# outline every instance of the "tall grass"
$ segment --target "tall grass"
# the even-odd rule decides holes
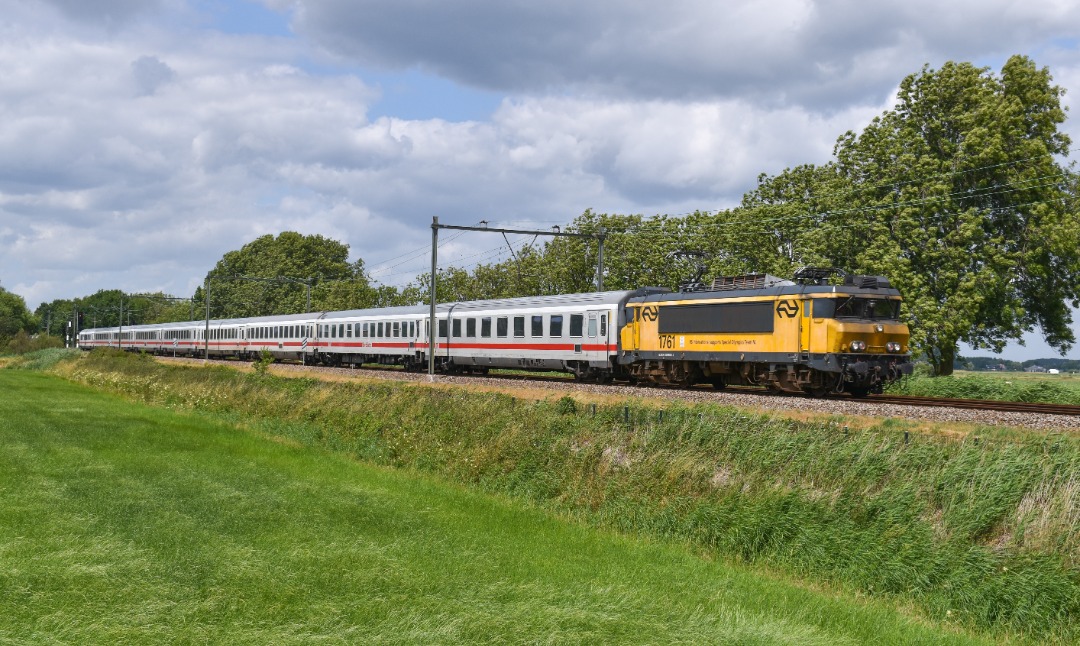
[[[525,402],[506,395],[391,384],[356,385],[240,374],[225,368],[189,369],[100,355],[66,368],[70,377],[150,403],[205,412],[246,423],[284,438],[345,453],[375,463],[433,472],[490,492],[499,492],[590,522],[629,532],[690,543],[719,556],[777,567],[811,579],[823,579],[868,594],[914,603],[930,617],[1008,634],[1066,641],[1080,638],[1080,446],[1074,438],[1029,436],[1029,442],[993,442],[920,435],[911,440],[887,427],[853,434],[829,423],[805,423],[710,406],[675,406],[662,412],[642,407],[589,407],[557,402]]]

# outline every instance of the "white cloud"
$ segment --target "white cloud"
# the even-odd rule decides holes
[[[852,102],[875,101],[904,75],[947,59],[968,60],[996,52],[1024,49],[1057,37],[1073,37],[1080,25],[1080,7],[1072,3],[1017,3],[1001,0],[942,3],[930,0],[865,3],[848,0],[784,0],[779,2],[684,0],[662,3],[628,3],[612,0],[531,2],[524,0],[463,0],[448,3],[429,0],[295,0],[294,29],[333,52],[365,63],[399,69],[419,67],[464,84],[512,93],[534,94],[566,90],[648,98],[699,99],[730,96],[761,103],[810,104],[825,109]]]

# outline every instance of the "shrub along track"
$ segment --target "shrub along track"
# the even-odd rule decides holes
[[[965,406],[964,401],[926,397],[877,395],[862,399],[840,396],[818,399],[800,396],[772,395],[755,388],[731,388],[719,391],[708,388],[643,387],[618,384],[602,385],[577,382],[567,378],[538,375],[492,375],[437,375],[434,383],[513,392],[531,390],[541,398],[547,393],[579,394],[608,400],[636,398],[718,404],[781,412],[905,419],[929,422],[970,424],[978,426],[1024,428],[1051,432],[1080,430],[1079,407],[1052,405],[1022,404],[984,400],[967,400],[975,403]],[[323,378],[355,378],[397,380],[423,383],[430,381],[428,374],[381,368],[328,368],[285,363],[273,364],[273,371],[283,374],[301,374]],[[163,361],[203,365],[202,359],[177,359],[158,357]],[[212,360],[208,363],[238,367],[247,365],[234,361]]]

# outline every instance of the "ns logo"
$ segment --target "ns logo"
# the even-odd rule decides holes
[[[799,312],[799,306],[796,300],[781,300],[777,302],[775,310],[778,316],[782,318],[793,318],[797,316]]]
[[[644,307],[640,310],[641,314],[641,319],[645,321],[656,321],[658,318],[658,306],[653,305]]]

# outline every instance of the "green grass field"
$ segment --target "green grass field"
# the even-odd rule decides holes
[[[680,547],[635,540],[565,522],[508,500],[481,495],[411,472],[366,465],[336,454],[243,430],[198,416],[135,404],[40,373],[0,369],[0,551],[0,643],[458,643],[463,642],[827,644],[850,643],[971,643],[977,640],[911,618],[882,604],[803,588],[743,567],[705,560]]]
[[[1023,402],[1032,402],[1080,405],[1080,375],[1067,374],[1051,375],[1044,373],[1004,372],[981,372],[957,371],[954,375],[945,377],[914,376],[905,378],[889,386],[887,392],[891,394]]]

